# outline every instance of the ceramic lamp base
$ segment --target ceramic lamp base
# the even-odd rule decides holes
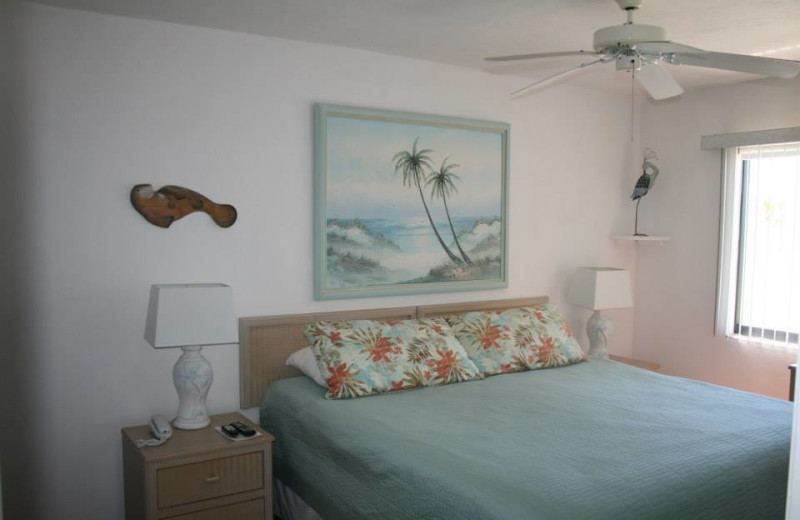
[[[613,324],[610,318],[598,311],[594,311],[587,324],[587,335],[590,342],[590,346],[588,354],[589,358],[597,358],[608,359],[609,355],[607,350],[608,338],[614,331]]]
[[[213,381],[213,374],[211,365],[201,354],[202,347],[181,347],[183,353],[174,366],[173,371],[173,381],[179,397],[179,405],[176,417],[172,424],[177,428],[188,430],[200,429],[210,425],[210,420],[206,408],[205,402],[208,391]]]

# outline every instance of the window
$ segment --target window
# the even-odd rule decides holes
[[[800,341],[800,142],[726,147],[721,228],[719,299],[717,318],[717,332],[732,337],[774,343],[797,345]]]

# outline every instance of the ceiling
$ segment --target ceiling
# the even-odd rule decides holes
[[[625,15],[613,0],[225,0],[27,0],[60,7],[257,34],[281,38],[341,46],[497,72],[498,66],[489,68],[482,58],[489,56],[565,50],[591,49],[593,32],[600,27],[623,24]],[[635,16],[635,22],[664,26],[669,40],[708,50],[746,54],[764,54],[775,58],[800,59],[800,0],[646,0]],[[685,89],[750,79],[749,75],[686,66],[668,67]],[[603,89],[626,90],[630,84],[626,74],[614,73],[612,65],[592,69],[570,78],[569,82]],[[573,59],[539,60],[525,70],[515,70],[520,76],[520,87],[551,74],[579,63]]]

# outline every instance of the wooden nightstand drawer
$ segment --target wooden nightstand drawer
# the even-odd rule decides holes
[[[159,509],[256,489],[263,488],[264,484],[263,456],[260,451],[237,456],[216,459],[190,464],[160,469],[157,474],[158,503]]]
[[[215,508],[190,514],[171,517],[167,520],[220,520],[224,519],[239,520],[263,520],[264,516],[264,501],[260,499],[232,505]]]
[[[172,437],[164,445],[138,448],[135,440],[151,436],[147,424],[122,429],[126,520],[272,520],[272,471],[271,448],[274,438],[256,424],[237,413],[211,416],[211,426],[197,430],[174,430]],[[242,421],[261,434],[236,442],[225,438],[213,428],[233,421]]]

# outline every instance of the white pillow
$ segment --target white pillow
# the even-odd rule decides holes
[[[328,389],[328,385],[322,376],[314,354],[309,346],[295,352],[288,357],[285,364],[289,366],[295,367],[321,387]]]

